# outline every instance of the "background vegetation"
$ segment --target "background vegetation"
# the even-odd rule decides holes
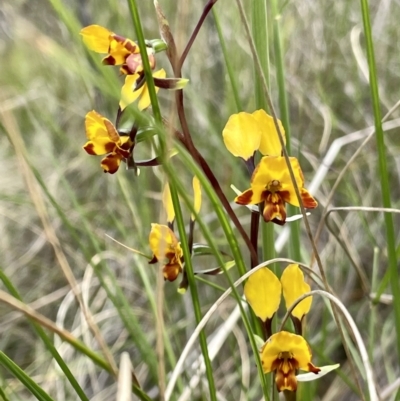
[[[80,148],[85,143],[84,116],[92,108],[114,119],[120,86],[117,70],[100,66],[100,57],[88,54],[79,37],[80,28],[95,22],[129,38],[136,38],[127,1],[118,0],[106,2],[46,0],[5,0],[0,4],[0,244],[1,290],[12,294],[11,283],[25,303],[80,339],[87,349],[102,353],[66,277],[70,268],[80,286],[82,297],[118,365],[122,352],[128,352],[137,378],[144,391],[153,399],[159,399],[183,348],[196,327],[189,293],[180,296],[176,283],[162,285],[158,267],[112,241],[109,237],[149,255],[148,238],[151,222],[166,223],[161,204],[162,168],[142,168],[139,177],[121,168],[115,176],[101,173],[100,158],[90,157]],[[361,7],[358,1],[319,2],[309,0],[278,2],[279,19],[292,138],[291,154],[299,157],[308,187],[321,205],[308,217],[314,234],[321,221],[325,223],[316,242],[330,286],[351,313],[367,345],[380,398],[394,401],[400,382],[399,356],[396,346],[400,332],[394,316],[388,275],[381,285],[390,263],[383,212],[359,209],[383,206],[377,144],[374,136],[359,149],[365,138],[373,131],[374,119]],[[256,110],[254,63],[235,2],[219,0],[206,20],[183,67],[183,76],[191,80],[184,92],[187,115],[194,142],[212,168],[229,200],[233,200],[230,183],[244,189],[249,183],[243,166],[224,149],[221,132],[231,113]],[[313,349],[316,366],[340,361],[341,370],[303,387],[300,400],[367,400],[363,365],[350,338],[348,344],[355,360],[353,373],[330,312],[322,298],[315,298],[307,323],[306,337]],[[77,399],[77,392],[50,352],[50,344],[42,341],[28,319],[3,301],[0,305],[0,349],[56,401]],[[230,327],[226,340],[214,349],[213,372],[219,400],[257,400],[263,397],[248,339],[240,319]],[[399,37],[400,3],[395,0],[375,0],[370,7],[377,71],[373,78],[379,82],[380,106],[383,116],[399,102]],[[118,385],[113,377],[86,355],[46,330],[45,331],[90,401],[115,399]],[[384,123],[387,165],[397,254],[399,241],[400,113],[395,108]],[[181,53],[201,13],[206,2],[159,0]],[[203,375],[192,391],[183,392],[197,373],[198,342],[180,377],[172,400],[207,399],[207,383]],[[2,359],[0,370],[0,398],[7,400],[35,399]],[[274,46],[272,2],[268,2],[268,38],[270,65],[269,79],[273,102],[279,111],[276,54]],[[204,198],[201,214],[221,251],[231,252],[211,202]],[[205,330],[209,341],[222,331],[237,302],[229,297],[212,317]],[[153,2],[138,2],[146,39],[160,37]],[[202,313],[206,312],[222,293],[198,281]],[[290,244],[284,237],[287,228],[274,226],[277,242],[277,257],[288,257]],[[163,115],[173,120],[174,94],[166,91],[159,94]],[[182,159],[173,164],[178,177],[190,189],[192,173]],[[312,250],[308,237],[301,232],[301,261],[310,263]],[[206,268],[216,263],[213,258],[195,258],[196,269]],[[246,208],[233,206],[246,228],[250,220]],[[254,21],[255,0],[244,2],[249,21]],[[156,62],[173,76],[165,54],[159,53]],[[152,151],[149,145],[140,144],[136,155],[150,158]],[[356,206],[357,210],[335,210],[324,220],[324,208]],[[230,285],[224,276],[206,278],[226,289]],[[346,166],[345,174],[328,200],[329,193]],[[370,293],[384,292],[373,304]],[[206,242],[198,229],[195,242]],[[359,394],[356,377],[360,381],[364,395]],[[358,156],[346,167],[351,157],[360,149]],[[235,268],[229,271],[233,278],[239,277]]]

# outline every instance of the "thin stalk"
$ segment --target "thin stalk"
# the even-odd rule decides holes
[[[389,172],[387,166],[387,160],[382,123],[378,85],[378,79],[375,60],[372,33],[369,11],[368,0],[360,0],[366,46],[369,71],[369,80],[373,107],[375,130],[378,153],[380,178],[383,206],[386,208],[391,208],[391,204],[389,178]],[[393,302],[395,319],[397,352],[400,357],[400,289],[399,276],[397,264],[396,245],[396,237],[394,229],[393,218],[390,213],[385,213],[384,217],[386,229],[388,256],[388,260],[391,286],[394,300]]]
[[[230,82],[237,111],[238,112],[242,111],[243,109],[240,98],[239,94],[238,83],[237,85],[236,75],[233,69],[231,62],[231,56],[228,52],[225,41],[222,31],[217,12],[214,7],[213,13],[215,24],[217,30],[218,36],[226,67]]]
[[[137,317],[133,312],[129,302],[123,292],[118,285],[115,277],[110,268],[101,260],[97,265],[91,260],[92,250],[97,254],[102,251],[97,239],[93,234],[93,230],[82,211],[81,206],[77,201],[75,197],[71,196],[74,209],[79,212],[82,219],[82,224],[79,229],[83,229],[86,236],[89,240],[93,249],[89,249],[83,244],[77,227],[72,225],[65,214],[49,191],[43,179],[35,167],[30,164],[30,166],[36,179],[50,203],[55,209],[57,213],[64,225],[76,242],[78,248],[82,253],[87,261],[91,264],[98,279],[102,287],[106,292],[108,297],[115,307],[125,327],[141,353],[141,357],[149,367],[152,377],[156,378],[157,364],[156,359],[151,351],[152,349],[146,336],[140,329]],[[70,191],[67,185],[65,190]]]
[[[376,327],[375,327],[377,320],[376,306],[372,301],[369,308],[371,308],[369,322],[368,350],[369,358],[373,365],[373,359],[375,347],[375,341]],[[371,289],[371,293],[376,291],[378,275],[379,263],[379,249],[375,246],[374,250],[372,270]]]
[[[39,401],[55,401],[36,383],[16,364],[5,354],[0,350],[0,364],[2,365],[22,383]]]
[[[268,87],[270,85],[269,50],[268,25],[268,20],[266,0],[253,0],[252,5],[252,30],[255,48],[263,72],[263,76],[266,78]],[[275,245],[274,224],[262,222],[261,230],[262,242],[263,260],[272,260],[275,256]],[[268,103],[264,92],[261,75],[258,73],[256,64],[254,66],[254,88],[256,109],[260,109],[269,110]],[[277,399],[277,391],[274,382],[274,375],[271,374],[269,379],[270,381],[272,400]],[[272,322],[272,331],[276,332],[276,317]],[[276,275],[276,266],[271,264],[270,268]],[[259,214],[263,215],[261,209]]]
[[[183,90],[177,90],[175,96],[178,116],[182,129],[182,133],[174,130],[176,136],[189,152],[193,158],[201,167],[211,183],[226,211],[242,237],[248,248],[253,261],[257,261],[257,255],[251,243],[250,239],[233,210],[220,185],[213,172],[206,161],[194,145],[190,132],[186,117],[184,106],[183,94]],[[176,55],[174,56],[175,52],[167,53],[176,78],[182,78],[181,70],[184,61],[206,17],[212,8],[216,1],[210,0],[206,5],[193,33],[185,50],[185,54],[178,60]],[[172,34],[168,31],[169,35],[169,39],[174,47]],[[164,124],[169,126],[167,121],[163,120]]]
[[[162,120],[154,83],[152,72],[147,54],[145,40],[144,36],[141,22],[137,7],[136,0],[128,0],[131,16],[140,50],[145,76],[150,98],[153,112],[156,122],[161,124]]]
[[[329,291],[329,287],[324,268],[316,246],[304,206],[301,199],[300,191],[295,178],[294,174],[284,142],[283,136],[279,126],[276,114],[273,105],[266,79],[263,72],[262,66],[257,53],[250,31],[246,16],[242,5],[241,0],[236,0],[236,1],[249,43],[251,51],[262,85],[278,135],[279,140],[281,144],[283,156],[287,164],[289,173],[299,204],[306,230],[308,236],[314,253],[324,286]],[[344,348],[351,364],[353,374],[362,394],[362,391],[354,368],[349,349],[345,340],[340,321],[335,308],[332,308],[335,319],[342,337]]]
[[[182,150],[180,154],[191,170],[199,179],[204,190],[211,202],[224,232],[238,268],[239,272],[242,277],[246,273],[246,269],[237,239],[237,237],[233,231],[230,223],[219,202],[211,184],[206,179],[199,168],[186,152]],[[263,391],[265,400],[269,401],[268,387],[263,373],[258,351],[258,347],[252,334],[250,322],[243,307],[241,298],[234,286],[229,274],[225,270],[225,275],[229,283],[240,308],[242,319],[249,337],[250,343],[256,359],[256,364]],[[196,215],[196,219],[206,240],[217,259],[217,265],[224,266],[220,253],[216,247],[210,229],[203,221],[200,216]],[[169,170],[167,165],[167,172],[171,180],[175,182],[176,186],[179,191],[180,195],[185,202],[192,213],[196,214],[187,193],[171,170]],[[168,395],[168,387],[165,395]],[[168,401],[168,396],[165,397]]]
[[[41,326],[32,319],[28,319],[34,329],[38,335],[42,340],[45,346],[56,361],[68,380],[80,399],[83,401],[87,401],[89,400],[82,389],[74,376],[63,359],[58,352],[56,348],[51,340],[47,335]],[[23,301],[19,293],[5,274],[2,268],[0,266],[0,279],[9,292],[17,299],[23,302]]]
[[[258,55],[264,76],[267,80],[267,85],[269,86],[270,69],[269,62],[269,51],[268,28],[268,20],[266,0],[252,0],[252,29],[255,48]],[[257,66],[255,66],[254,75],[255,92],[256,108],[261,108],[265,110],[269,110],[269,106],[265,95],[259,74],[257,70]]]
[[[289,155],[292,154],[291,137],[291,130],[287,95],[285,79],[285,68],[280,29],[280,17],[278,9],[278,0],[272,0],[271,5],[273,20],[273,39],[278,90],[279,94],[279,107],[281,120],[286,134],[286,148]],[[300,225],[299,221],[293,221],[290,226],[289,257],[296,260],[301,260],[300,241]],[[296,208],[289,204],[288,211],[290,215],[296,213]]]
[[[191,254],[186,236],[185,227],[177,190],[174,182],[171,182],[170,187],[171,196],[174,207],[177,227],[180,235],[180,239],[185,260],[185,270],[189,284],[190,290],[196,322],[198,325],[202,318],[201,308],[191,259]],[[217,401],[216,391],[210,358],[209,357],[206,335],[204,331],[202,331],[199,337],[200,345],[205,364],[207,380],[208,382],[210,397],[212,401]]]

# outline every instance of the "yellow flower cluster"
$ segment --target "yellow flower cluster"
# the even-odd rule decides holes
[[[168,225],[152,224],[152,228],[149,237],[149,241],[150,247],[153,253],[153,257],[149,264],[159,262],[164,263],[163,272],[165,280],[171,281],[175,281],[183,269],[183,254],[180,243],[174,233],[169,226],[172,226],[175,217],[175,213],[168,184],[166,184],[162,196],[163,205],[166,212]],[[201,187],[199,179],[194,175],[192,182],[194,198],[193,199],[193,207],[196,214],[199,213],[201,206]],[[195,222],[195,214],[191,213],[191,222]]]
[[[137,107],[141,111],[149,107],[151,103],[143,67],[139,46],[132,40],[119,35],[99,25],[91,25],[82,29],[80,33],[87,48],[97,53],[106,54],[102,61],[103,65],[115,65],[120,66],[120,73],[125,75],[125,82],[122,87],[119,105],[121,113],[129,105],[137,101]],[[110,121],[93,110],[86,115],[86,134],[89,141],[83,148],[91,155],[101,155],[109,153],[107,157],[102,160],[101,165],[104,171],[112,174],[117,171],[121,161],[127,161],[132,155],[134,143],[133,138],[119,136],[117,129]],[[182,79],[167,78],[164,69],[160,69],[152,74],[157,93],[160,88],[176,90],[181,89],[187,84],[188,80]],[[153,48],[147,48],[147,53],[151,69],[155,69],[156,63]],[[90,122],[95,119],[102,122],[98,125]]]
[[[265,222],[273,222],[281,225],[285,224],[287,216],[285,204],[288,203],[298,207],[299,203],[286,161],[282,154],[282,149],[277,130],[272,118],[263,110],[259,110],[251,114],[243,112],[232,115],[229,119],[223,131],[223,137],[226,147],[234,156],[242,158],[248,166],[254,166],[255,152],[259,151],[263,156],[257,166],[253,169],[249,188],[235,198],[235,202],[241,205],[250,205],[263,204],[263,217]],[[304,187],[304,178],[298,160],[293,157],[289,157],[290,163],[304,208],[312,209],[318,206],[316,201]],[[285,132],[280,121],[278,120],[279,130],[284,137]]]
[[[251,275],[244,287],[244,292],[246,299],[256,315],[270,327],[270,322],[280,306],[282,291],[287,309],[292,306],[296,299],[310,291],[310,287],[304,280],[304,275],[297,264],[288,265],[279,280],[272,271],[267,268],[261,268]],[[264,373],[276,372],[275,381],[279,391],[287,390],[296,392],[297,386],[296,373],[298,369],[317,373],[321,370],[311,363],[311,351],[306,341],[302,336],[285,331],[281,331],[270,336],[259,352]],[[312,297],[307,297],[296,306],[291,313],[292,319],[297,319],[300,323],[311,307]]]

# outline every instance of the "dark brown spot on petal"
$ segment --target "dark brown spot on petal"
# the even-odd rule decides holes
[[[114,57],[110,55],[108,56],[104,58],[103,57],[102,64],[105,65],[115,65],[116,63],[116,61]]]
[[[135,53],[137,49],[138,51],[138,46],[137,46],[130,41],[131,40],[126,40],[123,45],[124,45],[124,48],[130,52],[133,53]]]
[[[113,174],[118,170],[121,160],[121,156],[115,153],[112,153],[104,158],[101,162],[101,166],[105,172],[112,174]]]
[[[154,264],[158,262],[158,260],[154,254],[153,257],[148,263],[150,264]]]
[[[310,362],[308,364],[308,369],[309,371],[314,373],[317,374],[321,371],[321,369],[315,366]]]
[[[117,41],[118,42],[123,44],[126,40],[126,38],[122,36],[117,34],[112,34],[114,35],[111,35],[113,39]]]
[[[303,204],[304,207],[308,209],[312,209],[317,207],[318,205],[317,201],[312,197],[308,191],[303,188],[301,191],[301,197]]]
[[[94,144],[90,142],[88,143],[84,146],[83,145],[83,149],[89,154],[92,155],[96,155],[96,153],[94,151]]]
[[[181,270],[181,266],[177,263],[168,263],[170,264],[166,264],[163,269],[163,274],[165,279],[171,282],[175,280],[178,276]]]
[[[237,204],[244,205],[248,205],[250,202],[253,196],[253,192],[252,190],[248,190],[236,197],[235,201]]]

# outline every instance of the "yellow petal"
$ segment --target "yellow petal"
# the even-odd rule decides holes
[[[302,295],[310,291],[310,285],[304,281],[304,276],[302,271],[297,264],[292,264],[287,266],[282,275],[281,278],[283,293],[287,309],[294,303],[294,301]],[[303,316],[309,312],[312,302],[312,297],[308,297],[302,301],[296,306],[292,312],[292,315],[300,320],[301,320]]]
[[[225,145],[230,153],[237,157],[242,157],[245,161],[251,158],[260,145],[261,133],[260,127],[256,119],[250,113],[240,112],[242,113],[235,114],[230,117],[222,133]]]
[[[178,240],[173,232],[168,226],[164,225],[156,224],[151,224],[152,228],[149,237],[149,241],[150,247],[153,253],[158,260],[162,260],[167,257],[166,255],[171,253],[175,253],[175,251],[180,251]]]
[[[123,110],[130,104],[139,98],[139,97],[142,93],[145,84],[141,87],[135,91],[133,91],[134,86],[135,87],[137,79],[139,78],[139,74],[134,74],[132,75],[127,75],[125,79],[125,82],[121,90],[121,99],[119,104],[121,109],[122,110]]]
[[[251,187],[254,192],[255,198],[259,198],[266,188],[271,185],[274,181],[278,181],[280,189],[279,190],[282,194],[282,198],[287,202],[295,206],[299,206],[298,200],[294,188],[286,162],[285,157],[275,156],[264,156],[257,167],[252,176]],[[300,190],[303,186],[303,181],[301,169],[297,159],[293,157],[289,157],[290,161],[297,184]]]
[[[111,152],[115,147],[115,142],[110,138],[110,134],[109,129],[112,133],[112,129],[114,129],[117,136],[119,137],[112,123],[94,110],[87,113],[85,119],[85,123],[86,135],[89,140],[83,148],[90,154],[100,155]]]
[[[82,29],[80,32],[83,38],[83,41],[89,49],[98,53],[108,53],[109,46],[110,42],[110,35],[112,35],[112,32],[105,28],[98,25],[91,25]]]
[[[120,103],[121,110],[124,110],[127,106],[135,101],[139,98],[138,106],[139,110],[143,110],[150,106],[151,102],[147,86],[147,83],[145,83],[138,89],[134,91],[132,90],[135,88],[136,82],[140,75],[138,73],[131,75],[127,75],[125,79],[125,83],[121,90],[121,98]],[[164,69],[161,69],[153,74],[154,77],[163,78],[167,75]],[[158,92],[159,88],[156,87],[156,93]]]
[[[194,209],[197,214],[198,214],[201,208],[202,196],[201,189],[201,185],[199,179],[195,176],[194,175],[192,182],[193,189],[194,195]],[[195,218],[194,214],[191,214],[191,220],[194,222]]]
[[[260,356],[264,373],[272,372],[274,362],[279,358],[280,354],[286,352],[291,354],[293,358],[297,361],[299,368],[306,371],[310,371],[311,359],[312,355],[309,347],[306,341],[302,336],[290,333],[285,331],[281,331],[271,336],[266,342],[260,351],[261,355]]]
[[[252,114],[261,130],[261,139],[259,149],[263,155],[280,156],[282,152],[282,149],[278,134],[272,116],[268,115],[264,110],[261,109],[256,111]],[[286,144],[285,132],[282,123],[278,118],[278,125],[280,129],[281,134],[283,135],[284,141]]]
[[[139,110],[143,110],[147,108],[151,105],[151,102],[147,84],[146,82],[143,87],[143,90],[140,97],[138,105]],[[160,69],[153,74],[153,77],[160,78],[165,78],[166,74],[165,70],[164,69]],[[156,93],[158,93],[159,89],[160,88],[156,87],[155,88]]]
[[[174,221],[175,217],[175,213],[172,201],[169,185],[167,182],[164,187],[163,193],[162,196],[162,202],[165,210],[167,214],[167,221],[168,223],[172,223]]]
[[[138,49],[137,45],[129,39],[123,38],[115,34],[110,37],[109,42],[109,48],[108,50],[109,56],[104,59],[102,63],[109,65],[120,65],[125,63],[128,56],[133,53],[136,53]]]
[[[277,310],[279,306],[281,298],[281,284],[279,280],[272,271],[267,268],[261,268],[249,277],[244,287],[244,292],[247,302],[249,303],[255,314],[257,316],[264,321],[271,318]]]

